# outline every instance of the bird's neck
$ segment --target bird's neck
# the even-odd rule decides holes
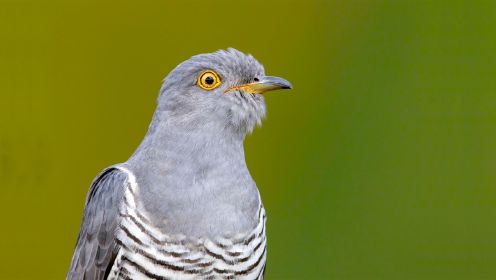
[[[201,164],[204,160],[211,163],[228,157],[234,160],[238,160],[244,162],[244,157],[243,142],[246,134],[227,127],[221,122],[214,119],[210,120],[202,116],[197,116],[193,115],[188,117],[174,115],[171,111],[158,108],[154,115],[148,131],[142,142],[130,159],[130,161],[136,160],[140,161],[145,160],[149,162],[158,162],[162,163],[173,162],[189,163],[194,162]]]

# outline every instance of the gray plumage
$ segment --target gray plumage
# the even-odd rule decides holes
[[[292,87],[288,82],[280,78],[264,76],[264,68],[250,55],[246,55],[234,49],[207,54],[197,55],[177,66],[165,79],[158,98],[158,105],[145,138],[127,162],[113,166],[103,171],[93,182],[87,196],[83,220],[67,279],[263,279],[266,255],[265,214],[258,190],[246,166],[243,147],[244,137],[265,117],[265,103],[261,92],[276,89]],[[206,70],[213,70],[221,80],[218,87],[208,90],[198,86],[199,75]]]

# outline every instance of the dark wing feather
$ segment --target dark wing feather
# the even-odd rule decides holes
[[[67,275],[68,280],[104,279],[109,273],[118,250],[118,247],[115,241],[115,234],[119,219],[119,205],[122,200],[125,187],[129,184],[127,174],[115,167],[110,167],[102,172],[93,182],[87,195],[83,219],[75,249],[69,271]]]

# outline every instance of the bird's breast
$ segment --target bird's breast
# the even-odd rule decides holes
[[[136,205],[134,194],[135,190],[130,187],[125,194],[125,199],[120,210],[121,220],[117,234],[117,238],[120,250],[110,275],[110,279],[262,279],[265,265],[266,253],[265,220],[265,212],[261,204],[258,209],[256,215],[257,224],[250,231],[231,236],[224,236],[193,238],[183,235],[172,235],[154,226],[153,222],[148,218],[146,213],[140,212]]]
[[[258,225],[258,211],[262,204],[258,190],[255,184],[246,168],[234,168],[225,166],[208,168],[203,172],[187,172],[180,168],[173,171],[156,173],[148,171],[137,176],[137,186],[128,199],[134,199],[137,211],[148,217],[152,225],[168,235],[182,235],[199,238],[203,237],[230,236],[250,232]],[[186,170],[196,170],[194,167]]]

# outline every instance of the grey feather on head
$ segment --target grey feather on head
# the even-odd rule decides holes
[[[265,75],[264,67],[251,55],[247,55],[233,48],[226,49],[211,53],[197,55],[178,65],[164,80],[158,100],[158,109],[168,111],[170,116],[174,116],[178,122],[189,127],[208,122],[213,122],[220,125],[224,129],[244,136],[247,132],[251,132],[255,125],[260,125],[262,120],[265,116],[266,110],[264,98],[261,94],[252,93],[239,89],[225,92],[229,89],[237,86],[254,82]],[[220,85],[210,90],[198,86],[198,78],[206,70],[214,71],[220,80]]]

